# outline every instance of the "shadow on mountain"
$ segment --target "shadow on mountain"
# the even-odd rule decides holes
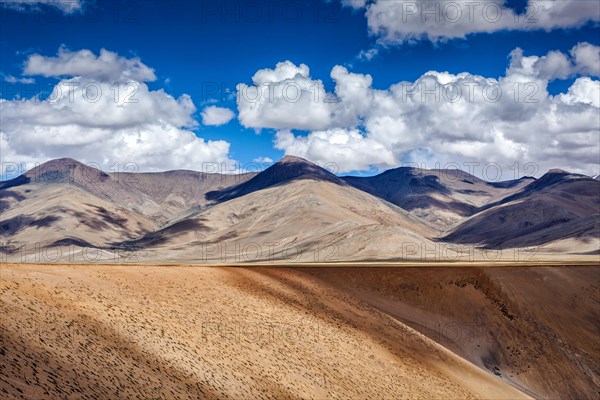
[[[39,228],[44,227],[48,227],[52,225],[61,219],[57,216],[46,216],[41,218],[37,218],[30,216],[20,215],[9,219],[3,220],[0,223],[0,235],[4,235],[8,236],[13,235],[18,232],[28,227],[34,227]]]
[[[124,229],[127,229],[126,225],[127,221],[127,218],[117,216],[111,213],[103,207],[98,206],[90,204],[86,204],[91,207],[93,207],[96,211],[96,215],[102,218],[104,222],[111,224],[114,226]]]
[[[82,239],[68,237],[70,238],[65,238],[57,240],[48,245],[48,247],[74,246],[80,247],[93,248],[101,248],[88,242]]]
[[[450,234],[440,239],[448,242],[467,244],[479,244],[486,248],[500,249],[505,248],[541,245],[562,239],[573,238],[583,239],[600,236],[600,182],[583,175],[572,174],[559,170],[551,170],[539,179],[526,186],[516,193],[501,200],[481,207],[473,217],[460,224]]]
[[[24,175],[20,175],[20,176],[10,180],[4,182],[0,182],[0,190],[3,190],[15,187],[21,186],[27,184],[31,182],[31,178],[28,178],[30,177]]]
[[[298,157],[290,156],[283,157],[283,159],[244,183],[228,188],[209,192],[205,195],[208,200],[222,202],[243,196],[253,192],[267,188],[284,184],[294,180],[308,179],[331,182],[341,185],[347,185],[344,181],[332,173],[308,161]]]
[[[227,395],[217,391],[204,379],[179,366],[176,362],[158,352],[150,351],[129,337],[128,325],[116,325],[83,313],[56,313],[57,307],[67,308],[66,304],[54,299],[50,304],[43,303],[38,310],[31,308],[22,312],[33,317],[36,322],[31,322],[35,329],[25,329],[15,332],[8,329],[0,329],[0,350],[3,360],[0,370],[0,376],[13,378],[2,380],[3,398],[157,398],[230,399]],[[107,368],[107,366],[122,366]]]
[[[426,195],[414,195],[396,204],[400,207],[408,211],[412,211],[416,209],[425,209],[434,207],[443,210],[452,211],[462,216],[468,216],[473,214],[478,209],[475,206],[457,201],[444,202]]]
[[[10,202],[9,202],[3,199],[13,199],[18,202],[19,202],[25,199],[25,196],[17,192],[8,190],[1,190],[0,193],[0,213],[4,211],[10,207]]]
[[[359,177],[347,176],[343,178],[346,182],[356,188],[392,203],[406,210],[411,211],[419,209],[425,210],[448,211],[460,217],[467,217],[479,211],[478,202],[482,199],[491,198],[498,193],[498,189],[508,190],[516,187],[533,178],[525,177],[515,180],[491,183],[478,178],[464,171],[451,169],[443,170],[427,170],[410,167],[402,167],[386,171],[375,176],[367,177]]]
[[[496,188],[500,188],[505,189],[512,188],[519,185],[520,184],[525,181],[532,180],[530,181],[535,181],[535,178],[527,176],[526,176],[519,179],[497,182],[489,182],[488,184]]]
[[[406,195],[412,195],[436,193],[450,194],[450,190],[440,182],[439,177],[434,175],[429,175],[416,169],[409,167],[401,167],[394,169],[388,170],[378,175],[371,177],[357,177],[347,176],[342,178],[348,183],[356,188],[391,202],[400,206],[397,202]]]
[[[112,244],[110,248],[119,248],[121,245],[131,249],[140,249],[146,246],[156,246],[165,244],[175,239],[179,235],[191,232],[197,233],[202,232],[209,231],[209,228],[202,222],[206,219],[196,217],[179,221],[158,231],[149,233],[138,239]]]
[[[524,198],[531,194],[546,191],[552,188],[554,192],[559,193],[565,197],[572,197],[578,195],[589,196],[598,194],[598,188],[589,184],[595,180],[583,175],[574,174],[558,169],[554,169],[543,175],[543,176],[524,187],[519,191],[496,202],[486,204],[477,211],[481,211],[506,203]],[[568,190],[561,190],[568,186]]]

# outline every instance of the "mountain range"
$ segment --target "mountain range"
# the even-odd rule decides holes
[[[302,158],[287,156],[260,173],[222,174],[182,170],[154,173],[106,173],[72,159],[58,159],[42,164],[11,180],[0,182],[0,237],[3,259],[42,262],[54,257],[73,262],[134,255],[144,261],[160,263],[236,263],[266,261],[306,262],[352,261],[455,260],[467,252],[472,260],[484,257],[490,252],[513,254],[509,249],[530,248],[538,257],[544,254],[597,258],[600,254],[600,180],[560,170],[551,170],[538,179],[531,177],[502,182],[487,182],[461,170],[441,169],[396,168],[371,177],[338,176]]]

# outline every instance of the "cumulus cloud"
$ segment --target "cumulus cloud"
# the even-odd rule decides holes
[[[113,82],[125,80],[144,82],[155,81],[156,77],[153,69],[143,64],[139,58],[126,58],[102,48],[98,56],[86,49],[73,52],[61,46],[56,57],[47,57],[37,54],[31,54],[25,62],[24,75],[40,75],[46,77],[81,76],[103,82]]]
[[[435,71],[427,72],[413,82],[399,82],[383,90],[372,88],[372,76],[349,72],[345,67],[335,66],[330,74],[336,84],[335,90],[319,100],[286,102],[275,89],[271,98],[251,105],[239,102],[254,128],[271,128],[277,130],[273,145],[288,154],[301,156],[319,163],[336,162],[342,172],[367,169],[371,167],[384,168],[394,167],[406,161],[426,160],[444,163],[457,162],[499,163],[504,169],[504,178],[511,178],[519,174],[507,168],[517,163],[522,166],[530,162],[535,163],[541,172],[556,167],[586,173],[597,172],[600,138],[599,81],[588,77],[579,77],[567,92],[556,96],[549,95],[547,87],[551,80],[576,76],[583,71],[591,71],[585,62],[575,56],[580,48],[593,49],[590,44],[579,44],[568,54],[554,51],[542,56],[527,56],[519,48],[511,53],[511,61],[503,77],[486,77],[465,72],[457,74]],[[296,74],[279,74],[274,70],[268,70],[271,83],[277,83],[276,79],[321,82],[310,78],[308,67],[285,62],[287,71],[300,71]],[[310,122],[298,116],[316,115]],[[335,102],[326,103],[323,98],[335,98]],[[535,172],[520,170],[521,175]],[[314,110],[325,110],[320,115]]]
[[[262,128],[320,130],[342,126],[354,126],[369,105],[370,87],[372,80],[371,76],[351,73],[343,66],[334,67],[330,76],[336,84],[335,94],[326,92],[323,81],[312,79],[309,68],[303,64],[297,66],[288,60],[277,64],[275,69],[261,69],[252,78],[254,85],[238,84],[237,104],[239,112],[239,120],[245,127],[258,129]]]
[[[243,126],[250,128],[261,128],[265,126],[280,129],[285,129],[293,127],[299,129],[321,129],[330,125],[332,108],[329,102],[319,99],[325,92],[322,81],[310,78],[309,67],[303,64],[297,66],[288,60],[277,64],[274,69],[263,69],[256,72],[252,79],[254,85],[247,85],[242,83],[237,85],[237,96],[238,118]],[[302,109],[302,113],[297,112]]]
[[[519,47],[511,52],[511,63],[507,72],[508,76],[517,74],[546,80],[565,79],[578,74],[600,77],[600,47],[583,41],[572,48],[570,54],[566,54],[559,51],[551,51],[543,56],[524,56],[522,51]]]
[[[600,81],[595,81],[587,77],[583,77],[577,79],[572,86],[571,86],[566,94],[559,94],[558,97],[559,101],[565,104],[573,105],[578,104],[588,104],[600,108]]]
[[[77,12],[82,10],[83,2],[80,0],[0,0],[0,6],[9,7],[21,11],[34,11],[38,10],[40,6],[47,6],[54,7],[66,14]]]
[[[306,158],[321,165],[325,165],[334,161],[338,168],[338,172],[369,169],[371,165],[395,165],[397,161],[392,151],[377,141],[362,134],[356,129],[335,128],[325,131],[318,131],[312,132],[307,136],[296,136],[288,130],[276,132],[275,147],[285,151],[286,153]]]
[[[372,35],[377,36],[380,43],[390,45],[425,39],[433,41],[461,38],[473,33],[490,33],[505,30],[517,30],[526,31],[578,27],[590,21],[600,21],[600,3],[596,1],[564,0],[559,1],[547,0],[528,0],[526,12],[518,14],[506,5],[505,0],[494,0],[482,2],[447,0],[428,0],[424,1],[402,0],[375,0],[368,4],[363,1],[342,0],[343,5],[359,8],[364,8],[369,30]]]
[[[71,157],[84,162],[94,162],[107,169],[112,168],[114,163],[136,163],[141,170],[160,170],[182,168],[201,168],[203,162],[215,162],[233,165],[233,161],[228,158],[229,143],[221,140],[206,141],[196,136],[193,130],[198,124],[194,117],[196,109],[190,96],[185,94],[176,99],[163,90],[150,90],[145,83],[130,79],[151,77],[147,72],[132,73],[141,69],[134,67],[128,70],[123,66],[144,65],[138,60],[127,60],[112,53],[108,58],[94,55],[83,57],[97,63],[98,69],[89,69],[71,61],[71,57],[59,57],[48,65],[50,69],[39,68],[40,73],[47,70],[49,76],[71,74],[76,75],[59,80],[49,98],[34,97],[29,99],[0,100],[0,138],[3,162],[34,163],[61,157]],[[125,78],[116,85],[104,79]],[[91,54],[87,49],[73,54]],[[60,65],[60,60],[66,61],[66,66]],[[117,65],[108,65],[111,59]]]
[[[219,107],[215,106],[210,106],[203,109],[201,114],[202,118],[202,124],[209,126],[218,126],[226,124],[232,120],[235,115],[233,111],[228,108]]]
[[[600,47],[586,42],[577,45],[571,50],[571,54],[577,67],[577,72],[583,75],[600,76]]]

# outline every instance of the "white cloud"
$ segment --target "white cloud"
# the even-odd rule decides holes
[[[287,102],[275,91],[270,99],[252,104],[238,103],[246,111],[253,128],[270,128],[278,130],[274,143],[277,149],[321,163],[336,162],[341,172],[366,169],[373,166],[381,168],[393,167],[406,160],[426,158],[441,162],[496,162],[504,166],[506,179],[514,177],[515,172],[507,168],[512,165],[533,162],[539,166],[539,172],[558,167],[578,172],[597,172],[600,147],[599,81],[586,77],[577,79],[568,92],[554,97],[547,92],[548,83],[554,79],[577,76],[587,64],[574,56],[582,45],[577,45],[570,54],[551,52],[543,56],[525,56],[519,48],[511,53],[511,61],[504,77],[485,77],[464,72],[459,74],[435,71],[426,72],[414,82],[400,82],[382,90],[372,88],[372,76],[352,73],[342,66],[333,67],[331,75],[336,84],[335,91],[319,100]],[[297,67],[286,61],[286,69],[302,71],[293,77],[270,70],[272,79],[319,81],[311,78],[306,66]],[[322,99],[334,97],[336,102],[327,103]],[[301,117],[308,115],[314,116],[310,121]],[[293,130],[309,130],[306,135]]]
[[[320,97],[326,92],[321,80],[312,80],[309,74],[309,68],[303,64],[297,66],[288,60],[277,64],[275,69],[263,69],[256,72],[252,79],[254,85],[237,84],[237,93],[238,118],[243,126],[250,128],[272,127],[278,129],[296,128],[301,129],[324,129],[332,124],[332,105]],[[302,113],[297,112],[302,109]]]
[[[359,60],[368,61],[372,60],[372,59],[378,55],[379,51],[377,48],[371,48],[367,50],[361,50],[358,55],[357,57]]]
[[[366,6],[366,15],[368,27],[371,34],[377,36],[381,44],[396,44],[425,39],[436,41],[458,38],[463,38],[472,33],[490,33],[505,30],[517,30],[526,31],[578,27],[589,21],[600,21],[600,2],[594,1],[566,0],[557,1],[547,0],[529,0],[527,12],[522,14],[516,14],[513,9],[507,7],[504,0],[495,0],[480,2],[461,0],[414,1],[410,0],[376,0]]]
[[[30,55],[25,63],[24,75],[41,75],[45,77],[81,76],[103,82],[114,82],[128,80],[143,82],[154,81],[156,77],[153,69],[148,67],[137,57],[128,59],[108,50],[101,49],[98,56],[86,49],[74,52],[61,47],[56,57],[47,57],[37,54]]]
[[[578,103],[583,104],[588,104],[600,108],[600,81],[594,81],[588,77],[583,77],[577,79],[571,87],[569,88],[568,93],[558,95],[558,100],[566,104],[573,105]]]
[[[566,54],[559,51],[551,51],[546,55],[540,57],[536,56],[523,56],[522,50],[518,48],[511,52],[511,63],[507,73],[512,75],[519,74],[525,76],[547,80],[564,79],[580,74],[598,77],[600,74],[600,47],[584,42],[578,44],[571,49],[570,54]]]
[[[268,157],[258,157],[254,159],[253,158],[253,162],[261,164],[270,164],[274,162],[272,158]]]
[[[596,76],[596,77],[600,76],[600,47],[586,42],[579,44],[572,49],[571,53],[577,67],[577,72],[584,75]]]
[[[303,64],[297,66],[288,60],[277,64],[275,69],[262,69],[253,76],[254,85],[238,84],[237,102],[240,122],[246,127],[258,129],[262,128],[320,130],[342,126],[354,126],[369,104],[370,88],[373,79],[368,75],[350,73],[345,67],[337,66],[331,71],[331,77],[336,84],[336,93],[327,93],[322,81],[312,79],[307,66]]]
[[[355,129],[336,128],[325,131],[315,131],[306,136],[295,135],[288,130],[276,132],[275,147],[284,151],[288,154],[303,157],[321,165],[335,162],[339,172],[346,172],[356,170],[366,170],[372,165],[394,165],[398,163],[392,151],[379,142],[365,136]]]
[[[359,9],[364,8],[367,2],[366,0],[341,0],[343,6],[348,7],[355,9]]]
[[[95,81],[99,77],[118,77],[107,71],[118,71],[119,77],[137,75],[124,73],[123,65],[131,65],[119,56],[111,57],[117,65],[112,67],[105,58],[100,65],[104,71],[91,70],[90,77],[85,76],[86,68],[73,67],[69,60],[64,59],[68,67],[61,66],[58,60],[52,63],[53,70],[60,71],[59,76],[71,71],[78,76],[62,80],[55,86],[53,94],[46,99],[34,98],[23,100],[1,100],[0,105],[0,139],[2,147],[2,158],[4,162],[43,162],[53,158],[71,157],[84,162],[94,162],[108,170],[116,163],[134,162],[142,170],[160,170],[182,168],[201,168],[203,162],[218,162],[231,166],[234,162],[228,158],[230,143],[221,140],[206,141],[196,136],[193,130],[198,124],[193,116],[197,109],[189,95],[185,94],[176,99],[163,90],[150,90],[145,83],[129,80],[120,83],[117,89],[111,81]]]
[[[11,75],[0,74],[5,82],[12,84],[18,83],[23,84],[34,84],[35,82],[36,81],[32,78],[18,78]]]
[[[202,124],[209,126],[218,126],[226,124],[232,120],[235,116],[234,112],[228,108],[219,107],[215,106],[210,106],[203,109],[201,114],[202,118]]]
[[[40,6],[49,6],[58,8],[61,11],[66,14],[77,12],[82,10],[83,2],[80,0],[0,0],[0,5],[22,11],[37,11]]]
[[[0,0],[0,5],[6,7],[21,11],[35,11],[39,10],[40,6],[47,6],[54,7],[67,14],[77,12],[82,9],[83,3],[81,0]]]

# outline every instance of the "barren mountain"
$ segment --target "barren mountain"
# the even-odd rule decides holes
[[[232,262],[268,260],[312,261],[393,260],[422,257],[424,253],[440,252],[440,239],[450,243],[502,248],[544,244],[551,252],[593,254],[600,248],[598,180],[554,170],[537,181],[530,178],[498,183],[489,183],[458,170],[422,170],[400,168],[369,178],[341,178],[301,158],[288,156],[259,174],[225,175],[185,171],[170,171],[162,173],[106,173],[70,159],[54,160],[32,169],[16,179],[0,183],[0,237],[4,253],[14,251],[18,243],[38,244],[43,248],[70,245],[81,249],[89,247],[111,251],[123,248],[152,251],[151,262],[199,261]],[[459,250],[451,249],[440,257],[450,257]],[[447,228],[453,223],[457,226],[447,235]]]
[[[290,398],[463,399],[516,399],[521,398],[596,399],[599,385],[600,346],[597,339],[599,310],[598,267],[497,267],[472,265],[445,267],[344,267],[252,268],[61,265],[14,265],[3,266],[0,305],[4,317],[0,340],[0,398],[217,398],[221,399]]]
[[[243,182],[253,177],[254,173],[230,175],[189,171],[170,171],[159,173],[131,173],[123,172],[107,173],[74,160],[66,158],[50,161],[34,168],[15,179],[0,183],[0,192],[4,200],[0,205],[3,210],[17,202],[17,198],[11,194],[20,187],[28,194],[23,194],[24,198],[35,195],[38,190],[54,185],[67,184],[78,188],[98,198],[151,218],[161,224],[183,217],[197,210],[207,203],[205,193]]]
[[[0,183],[0,189],[3,193],[6,190],[21,191],[25,198],[36,195],[36,191],[56,185],[70,185],[88,193],[93,196],[140,213],[145,208],[155,206],[151,200],[139,193],[133,192],[120,184],[119,180],[102,171],[71,159],[65,158],[49,161],[34,168],[14,179]],[[14,204],[13,203],[3,204],[3,209]]]
[[[402,251],[403,244],[433,244],[428,238],[438,234],[433,227],[400,208],[354,188],[327,171],[307,161],[297,158],[287,157],[248,181],[219,193],[209,194],[219,198],[221,202],[185,220],[151,234],[132,244],[154,249],[158,244],[161,253],[172,255],[179,254],[177,258],[190,259],[201,250],[212,259],[226,261],[228,252],[242,255],[246,259],[238,260],[231,254],[228,259],[238,261],[257,261],[271,258],[301,261],[321,261],[337,259],[375,259],[397,257]]]
[[[185,170],[178,170],[158,173],[120,173],[119,177],[122,181],[122,185],[131,190],[142,193],[150,198],[159,206],[160,212],[153,217],[162,217],[162,221],[172,221],[186,216],[199,210],[210,201],[205,194],[209,192],[230,187],[244,182],[256,175],[256,173],[232,174],[207,173]]]
[[[589,248],[594,249],[598,247],[598,241],[600,237],[600,182],[583,175],[572,174],[561,170],[551,170],[539,179],[526,186],[519,191],[499,201],[484,206],[480,212],[463,222],[443,239],[451,242],[480,244],[492,248],[502,248],[540,245],[569,238],[579,239],[581,246],[571,249],[572,253]]]
[[[335,183],[339,185],[345,185],[344,181],[330,172],[302,158],[293,156],[286,156],[278,162],[246,182],[243,182],[238,185],[222,190],[211,192],[207,194],[207,198],[214,200],[224,201],[243,196],[253,192],[273,186],[284,184],[294,180],[309,179],[315,181],[322,181]]]
[[[442,170],[430,170],[405,167],[395,169],[391,169],[373,177],[355,177],[349,176],[342,178],[351,185],[397,205],[428,221],[433,223],[444,229],[473,214],[481,207],[488,203],[510,195],[535,179],[527,177],[512,181],[489,183],[463,171],[450,169]]]
[[[1,191],[4,202],[0,223],[0,239],[4,245],[4,251],[17,252],[16,256],[20,257],[22,253],[30,253],[30,261],[43,256],[49,258],[55,257],[55,251],[41,252],[42,248],[73,245],[79,247],[95,248],[109,246],[113,243],[135,238],[157,229],[158,225],[152,219],[111,202],[103,198],[97,197],[78,186],[66,183],[57,183],[49,185],[44,183],[32,183],[22,186],[14,186],[9,190]]]
[[[3,252],[23,260],[36,261],[73,256],[65,251],[65,246],[78,248],[111,249],[123,242],[136,239],[159,229],[163,225],[194,212],[207,202],[204,193],[249,179],[253,174],[229,176],[217,174],[206,174],[190,171],[172,171],[163,173],[135,174],[119,173],[109,174],[71,159],[59,159],[50,161],[32,169],[15,179],[0,183],[0,237]]]

